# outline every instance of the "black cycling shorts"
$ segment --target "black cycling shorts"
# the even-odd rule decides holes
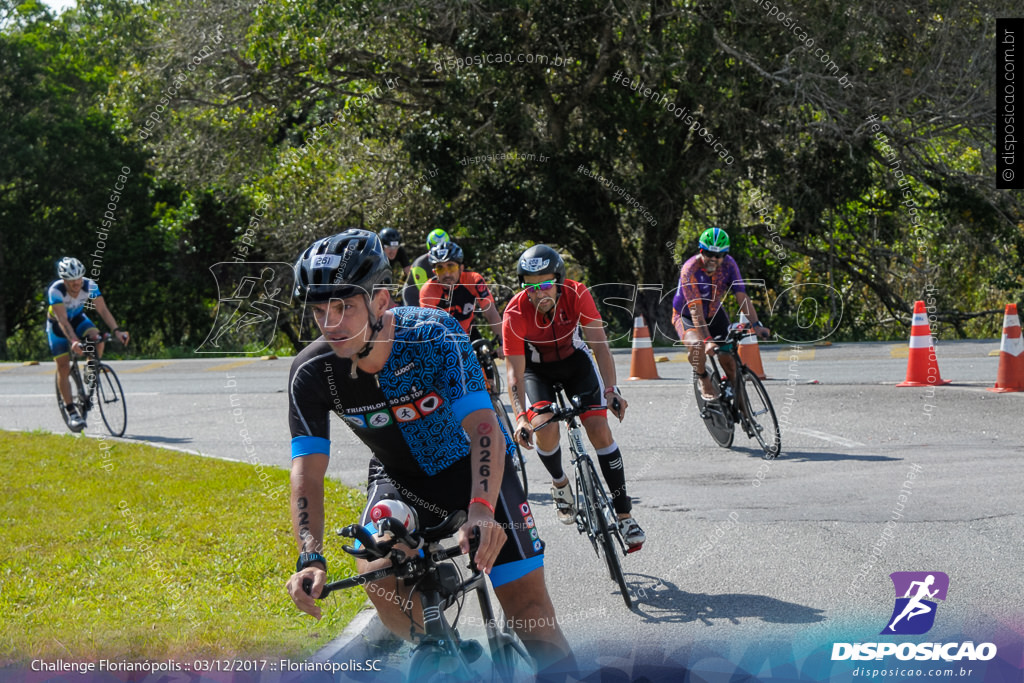
[[[607,404],[604,398],[604,386],[591,352],[578,348],[572,355],[560,361],[537,363],[527,361],[524,377],[525,392],[528,405],[527,418],[532,421],[536,414],[536,410],[548,406],[555,401],[554,384],[558,383],[562,385],[568,398],[578,395],[582,398],[582,405],[591,408],[580,417],[585,419],[594,415],[606,415]]]
[[[728,315],[725,311],[724,307],[720,307],[711,320],[707,323],[710,336],[718,339],[726,337],[729,331],[730,319]],[[684,330],[694,329],[696,327],[691,317],[681,315],[680,319],[682,322]]]
[[[372,533],[376,530],[370,518],[370,509],[379,501],[385,499],[402,500],[416,509],[420,530],[438,525],[452,512],[467,509],[470,497],[471,459],[467,457],[431,477],[403,480],[389,476],[376,458],[370,460],[367,493],[367,503],[359,522]],[[506,460],[499,498],[495,507],[495,519],[505,531],[506,538],[489,576],[492,586],[497,587],[516,580],[543,566],[544,542],[540,539],[533,515],[511,461]]]

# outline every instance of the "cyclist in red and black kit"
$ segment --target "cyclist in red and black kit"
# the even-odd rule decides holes
[[[591,409],[580,417],[595,450],[617,514],[624,539],[632,551],[639,549],[646,539],[644,532],[631,515],[632,502],[626,491],[624,468],[621,453],[611,433],[606,416],[608,406],[621,422],[628,404],[615,385],[616,373],[599,312],[590,293],[582,283],[566,279],[564,262],[558,252],[545,245],[536,245],[522,254],[517,269],[519,284],[526,289],[514,296],[504,311],[503,329],[510,398],[516,417],[516,437],[524,447],[530,448],[535,435],[539,455],[553,482],[552,493],[558,518],[563,524],[573,524],[576,512],[569,480],[563,471],[558,426],[549,427],[534,434],[534,430],[551,419],[550,414],[535,412],[555,401],[553,385],[560,382],[569,396],[580,395]]]
[[[497,311],[495,302],[482,276],[476,272],[465,270],[463,249],[453,242],[441,242],[430,250],[430,261],[435,273],[419,293],[420,306],[444,310],[457,320],[472,341],[480,338],[479,332],[473,325],[474,314],[478,307],[488,322],[492,332],[500,346],[502,320]]]

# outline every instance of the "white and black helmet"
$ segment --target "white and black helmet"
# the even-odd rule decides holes
[[[462,248],[454,242],[440,242],[431,248],[429,254],[429,260],[432,265],[447,262],[455,262],[462,265],[464,259],[464,254]]]
[[[392,274],[389,260],[377,235],[369,231],[358,229],[349,229],[338,234],[318,240],[305,250],[295,263],[296,297],[308,303],[317,303],[362,294],[371,297],[378,286],[391,284]]]
[[[565,267],[564,262],[557,251],[547,245],[539,244],[528,249],[520,256],[517,267],[518,283],[522,286],[525,275],[552,274],[559,285],[565,281]]]
[[[57,269],[59,277],[64,280],[75,280],[83,277],[85,273],[85,267],[79,260],[73,257],[64,257],[57,263]]]

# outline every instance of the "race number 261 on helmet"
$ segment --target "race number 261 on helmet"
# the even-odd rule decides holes
[[[349,229],[338,234],[318,240],[305,250],[295,264],[296,287],[294,295],[310,304],[344,298],[358,294],[372,296],[376,287],[390,284],[392,279],[390,263],[376,234],[362,229]]]

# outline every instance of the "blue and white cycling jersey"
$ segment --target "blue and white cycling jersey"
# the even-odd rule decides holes
[[[47,293],[47,301],[48,305],[47,318],[56,324],[57,320],[53,310],[53,305],[62,303],[65,307],[67,318],[71,320],[83,312],[87,301],[101,296],[98,284],[89,278],[83,278],[83,284],[77,296],[72,297],[68,292],[63,280],[58,279],[49,286]]]
[[[350,377],[351,361],[337,356],[322,338],[307,347],[293,361],[289,382],[290,422],[293,458],[313,453],[330,454],[329,413],[337,413],[383,465],[386,472],[394,476],[416,479],[434,476],[470,455],[470,440],[460,424],[465,417],[478,409],[493,409],[481,369],[467,337],[458,322],[444,311],[409,307],[391,308],[396,324],[392,350],[383,369],[375,375],[358,371],[356,379]],[[515,446],[502,425],[510,458]]]

